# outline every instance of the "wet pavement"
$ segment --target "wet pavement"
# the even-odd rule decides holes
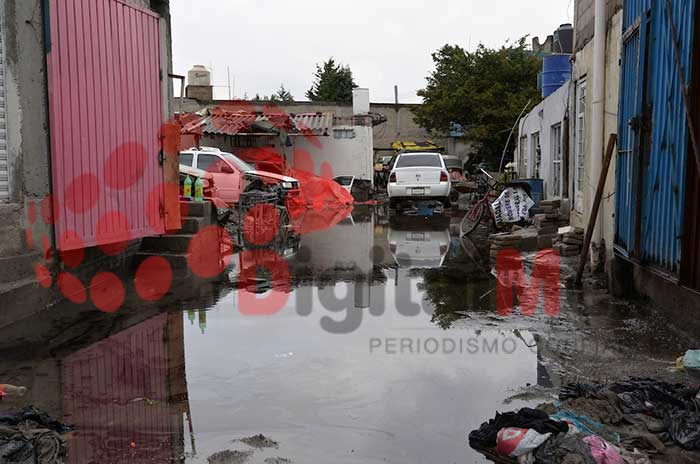
[[[273,251],[262,249],[232,255],[221,276],[206,281],[185,275],[175,282],[167,298],[158,304],[128,303],[113,315],[66,303],[0,329],[0,382],[28,386],[26,397],[0,403],[2,409],[33,404],[76,426],[69,440],[69,463],[154,462],[265,462],[420,463],[487,462],[469,447],[465,435],[496,413],[551,400],[558,386],[573,380],[605,381],[643,374],[669,380],[684,380],[670,369],[677,357],[696,342],[659,313],[639,302],[615,300],[600,290],[578,291],[561,288],[561,311],[548,315],[540,308],[531,316],[496,312],[496,286],[483,237],[460,239],[454,218],[391,217],[380,209],[354,212],[330,229],[310,233]],[[258,433],[273,441],[241,441]],[[266,262],[268,270],[255,269]]]

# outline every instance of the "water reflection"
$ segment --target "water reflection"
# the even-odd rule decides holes
[[[494,283],[484,245],[461,239],[451,218],[396,217],[360,208],[338,220],[336,226],[263,247],[240,250],[228,257],[229,267],[218,279],[202,279],[185,271],[176,275],[172,291],[156,307],[129,295],[122,311],[109,315],[74,306],[58,307],[0,329],[0,382],[30,387],[23,403],[1,402],[0,409],[31,403],[77,427],[69,442],[69,463],[174,462],[205,463],[210,455],[221,450],[252,450],[233,439],[263,433],[280,443],[279,449],[254,451],[250,463],[281,455],[296,462],[483,462],[480,456],[466,446],[465,433],[504,407],[503,400],[528,385],[556,388],[565,378],[558,362],[573,359],[572,352],[598,357],[598,352],[542,336],[564,323],[554,317],[522,330],[523,320],[496,318]],[[261,302],[276,297],[274,311],[260,311]],[[515,398],[509,409],[532,404],[533,399]],[[570,325],[561,330],[571,336]]]
[[[440,216],[433,218],[418,218],[407,216],[397,216],[391,218],[388,234],[389,249],[398,267],[413,269],[432,269],[441,267],[450,248],[449,218]]]

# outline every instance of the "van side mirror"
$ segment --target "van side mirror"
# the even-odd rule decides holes
[[[235,170],[229,165],[225,163],[222,163],[221,168],[221,172],[223,173],[227,173],[231,174],[235,173]]]

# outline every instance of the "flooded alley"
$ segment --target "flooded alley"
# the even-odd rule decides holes
[[[119,0],[0,0],[0,464],[700,464],[700,0],[381,1]]]
[[[128,303],[113,314],[62,304],[0,330],[0,377],[4,382],[29,387],[28,395],[2,403],[13,406],[34,405],[76,428],[68,437],[69,462],[168,462],[207,463],[210,457],[224,451],[241,452],[223,456],[243,462],[487,462],[467,444],[466,435],[494,413],[555,400],[559,388],[567,383],[616,380],[632,376],[653,376],[672,380],[682,378],[670,371],[678,354],[695,341],[640,303],[617,301],[602,291],[580,292],[561,288],[561,313],[547,316],[540,308],[533,316],[497,314],[495,302],[496,281],[479,244],[455,232],[457,218],[396,216],[381,208],[358,208],[331,228],[305,235],[282,249],[291,280],[289,290],[279,294],[271,290],[284,284],[263,268],[251,274],[243,252],[234,254],[220,277],[205,282],[193,275],[178,276],[166,298],[155,306]],[[262,433],[276,444],[257,448],[239,440]]]

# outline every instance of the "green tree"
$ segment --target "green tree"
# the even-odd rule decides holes
[[[295,101],[293,95],[285,88],[283,84],[281,84],[280,87],[276,93],[272,95],[270,99],[274,101],[289,102]]]
[[[456,122],[464,127],[466,137],[477,143],[477,153],[492,166],[497,168],[511,128],[522,109],[530,99],[536,105],[540,97],[537,87],[537,76],[541,68],[541,60],[525,49],[526,37],[514,44],[507,43],[499,49],[490,49],[481,44],[473,53],[455,45],[446,45],[432,55],[436,68],[427,79],[427,86],[417,92],[424,102],[416,111],[416,122],[432,132],[445,133],[450,130],[451,123]],[[507,153],[511,153],[516,139],[513,138]]]
[[[354,81],[350,67],[337,64],[332,57],[328,61],[324,62],[322,66],[316,65],[315,79],[311,88],[307,91],[306,96],[310,101],[347,102],[352,102],[352,92],[357,86]]]

